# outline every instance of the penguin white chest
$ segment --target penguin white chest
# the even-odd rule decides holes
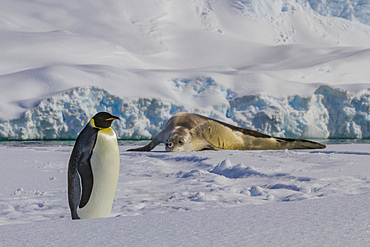
[[[88,203],[82,208],[78,208],[78,214],[81,219],[86,218],[95,218],[108,217],[110,216],[118,180],[119,172],[119,152],[117,140],[115,132],[110,128],[99,130],[97,138],[90,161],[93,175],[93,188]]]

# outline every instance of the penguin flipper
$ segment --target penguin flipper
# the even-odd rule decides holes
[[[87,162],[87,164],[80,165],[78,168],[78,172],[81,178],[82,189],[82,193],[79,205],[79,208],[83,208],[88,202],[90,198],[93,186],[93,175],[91,166],[90,162]]]
[[[68,184],[68,193],[70,209],[71,209],[72,219],[79,219],[77,212],[77,207],[81,208],[86,205],[90,197],[92,191],[93,181],[93,176],[91,166],[89,160],[85,158],[86,154],[82,153],[79,160],[75,163],[71,161],[69,165]]]
[[[77,213],[77,207],[82,208],[86,205],[89,200],[92,191],[93,185],[93,175],[91,166],[90,161],[91,154],[81,153],[78,161],[76,162],[72,160],[70,162],[68,172],[68,191],[69,207],[70,205],[72,219],[80,219]]]
[[[95,144],[98,130],[95,129],[87,125],[77,138],[75,145],[72,152],[68,167],[68,196],[69,206],[71,211],[71,215],[72,219],[80,219],[77,212],[78,207],[86,205],[91,194],[93,184],[92,173],[91,167],[90,160],[92,153],[93,148]]]
[[[71,211],[71,215],[72,219],[80,219],[77,213],[77,207],[78,207],[81,195],[81,191],[80,178],[77,172],[72,170],[73,169],[69,169],[68,174],[68,196],[69,206]]]

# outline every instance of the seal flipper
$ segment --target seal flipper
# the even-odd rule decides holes
[[[219,150],[222,148],[216,146],[210,142],[209,138],[207,138],[207,135],[203,134],[206,132],[203,130],[207,129],[208,131],[208,127],[205,125],[207,124],[201,124],[190,130],[190,133],[192,137],[192,145],[196,148],[192,151],[201,151],[212,150],[214,151]]]
[[[202,148],[198,151],[205,151],[210,150],[214,151],[219,150],[221,149],[216,147],[215,146],[208,142],[206,142],[203,148]]]
[[[136,148],[127,150],[128,151],[151,151],[153,149],[160,143],[156,137],[155,139],[150,142],[150,143],[143,147]]]

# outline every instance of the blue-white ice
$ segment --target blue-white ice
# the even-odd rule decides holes
[[[370,2],[366,0],[353,0],[349,1],[345,0],[308,0],[307,2],[309,3],[313,10],[325,16],[330,16],[344,18],[350,20],[354,20],[370,26]]]
[[[277,16],[284,12],[292,12],[296,10],[296,6],[295,3],[305,4],[310,6],[314,11],[324,16],[343,18],[352,21],[356,21],[370,26],[370,2],[366,0],[350,0],[352,1],[344,0],[277,0],[258,1],[248,0],[244,0],[242,1],[233,1],[234,6],[246,15],[255,16]]]
[[[41,101],[37,107],[27,111],[20,119],[0,122],[0,138],[5,139],[65,139],[76,138],[79,132],[95,113],[101,111],[107,111],[120,117],[120,121],[115,122],[113,126],[119,138],[124,139],[149,139],[157,135],[167,121],[173,114],[184,111],[202,114],[236,125],[260,131],[264,133],[282,137],[327,138],[370,138],[370,90],[366,89],[354,94],[325,85],[319,87],[311,97],[291,96],[279,99],[269,95],[244,95],[230,98],[230,89],[225,89],[210,78],[202,82],[198,81],[190,88],[184,89],[184,85],[191,82],[183,79],[174,81],[179,90],[195,90],[197,97],[202,97],[202,93],[218,90],[218,97],[225,98],[225,103],[203,109],[159,99],[150,98],[126,99],[113,95],[102,89],[95,87],[84,87],[71,90]]]

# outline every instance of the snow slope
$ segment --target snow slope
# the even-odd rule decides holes
[[[132,146],[120,146],[120,156],[121,164],[119,180],[111,218],[74,221],[70,220],[67,198],[66,169],[72,146],[32,142],[26,143],[3,143],[0,147],[0,155],[3,161],[0,170],[0,246],[7,246],[147,246],[272,246],[360,246],[368,246],[370,237],[370,212],[368,207],[370,187],[369,144],[354,144],[328,145],[326,150],[232,151],[211,151],[183,153],[164,152],[164,146],[157,147],[153,152],[125,152]]]
[[[82,125],[99,109],[111,109],[124,118],[116,127],[120,138],[152,138],[170,115],[179,111],[199,112],[232,123],[280,136],[327,138],[369,138],[369,96],[370,28],[368,20],[369,5],[361,1],[346,2],[342,1],[265,1],[261,2],[232,0],[159,1],[91,1],[87,4],[64,1],[60,3],[19,0],[0,2],[0,139],[46,139],[75,138]],[[235,104],[241,105],[243,109],[236,109]]]

